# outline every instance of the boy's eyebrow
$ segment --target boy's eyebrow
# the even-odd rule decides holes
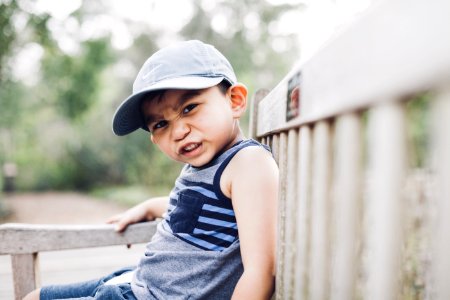
[[[183,105],[184,103],[185,102],[201,94],[201,91],[197,90],[187,90],[186,92],[181,95],[177,102],[178,106],[179,107]]]
[[[158,115],[144,115],[144,124],[148,125],[149,124],[156,121],[157,120],[162,118]]]

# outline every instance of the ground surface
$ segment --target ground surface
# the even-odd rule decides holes
[[[104,223],[106,219],[112,215],[123,212],[126,208],[117,204],[97,199],[83,194],[77,193],[44,192],[46,193],[28,193],[5,196],[4,200],[6,207],[13,212],[6,220],[2,220],[2,222],[28,223],[35,224],[87,224]]]
[[[12,195],[4,198],[5,205],[13,212],[7,219],[0,220],[0,224],[6,222],[40,224],[101,224],[110,216],[124,211],[126,207],[93,198],[82,194],[74,193],[63,193],[47,192],[37,194],[33,193]],[[133,245],[131,249],[121,246],[52,252],[46,252],[40,253],[41,281],[42,285],[77,282],[100,277],[122,267],[137,264],[144,251],[144,245]],[[13,299],[13,290],[10,257],[0,255],[0,300],[8,300]]]

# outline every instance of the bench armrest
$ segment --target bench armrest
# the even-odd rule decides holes
[[[0,255],[11,255],[15,295],[15,299],[22,299],[27,293],[40,286],[38,256],[38,252],[83,248],[133,244],[149,242],[156,231],[158,221],[131,224],[123,233],[118,233],[114,231],[114,225],[109,224],[95,225],[48,225],[16,224],[12,223],[0,225]]]
[[[7,254],[17,254],[36,253],[44,251],[50,251],[70,249],[96,247],[142,243],[149,242],[156,230],[157,221],[132,224],[122,233],[118,233],[114,231],[114,225],[109,224],[95,225],[48,225],[16,224],[12,223],[8,224],[0,225],[0,255]]]

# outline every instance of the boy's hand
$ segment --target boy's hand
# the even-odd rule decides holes
[[[157,198],[152,198],[129,209],[123,213],[112,216],[107,221],[108,224],[116,224],[115,230],[118,232],[124,231],[128,225],[144,221],[150,221],[160,217],[162,217],[163,213],[167,210],[169,199],[166,197],[161,197]]]
[[[145,220],[146,211],[140,209],[139,206],[136,206],[132,208],[123,213],[115,215],[111,217],[107,220],[107,223],[112,224],[116,224],[115,229],[117,232],[121,232],[125,230],[128,225],[140,222]]]

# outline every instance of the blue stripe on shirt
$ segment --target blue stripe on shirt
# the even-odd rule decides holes
[[[235,223],[228,222],[215,219],[204,217],[200,216],[198,219],[199,222],[211,224],[222,226],[228,228],[233,228],[237,229],[237,224]]]
[[[191,242],[192,243],[200,246],[207,249],[215,251],[221,251],[225,249],[225,248],[208,242],[204,240],[196,238],[196,237],[186,234],[175,234],[177,235],[181,238]]]
[[[227,209],[211,205],[207,204],[205,204],[204,206],[203,204],[203,209],[206,210],[214,212],[218,212],[219,213],[228,215],[233,216],[235,216],[235,214],[233,210],[229,209]]]
[[[215,199],[216,200],[218,199],[216,195],[213,191],[211,191],[199,186],[194,186],[188,187],[182,184],[181,182],[177,181],[175,184],[180,190],[185,189],[195,191],[209,198]]]
[[[195,228],[193,233],[196,234],[204,234],[209,236],[213,236],[220,239],[227,241],[232,243],[235,239],[235,237],[221,233],[213,231],[207,231],[196,228]]]

